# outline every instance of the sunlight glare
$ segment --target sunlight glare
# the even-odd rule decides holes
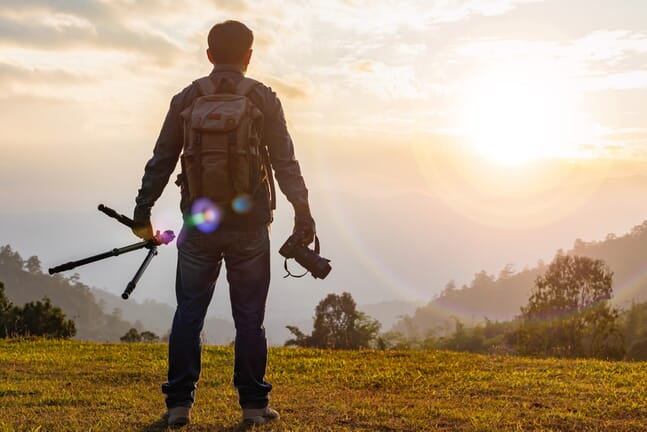
[[[516,164],[544,158],[567,158],[576,156],[580,125],[575,100],[575,90],[563,77],[543,65],[507,65],[484,74],[467,86],[463,115],[463,129],[475,150],[484,157],[496,162],[506,164]]]

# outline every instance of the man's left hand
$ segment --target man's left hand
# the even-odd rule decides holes
[[[300,232],[301,236],[301,243],[306,246],[310,244],[315,240],[316,232],[316,226],[314,221],[311,216],[306,217],[296,217],[294,226],[293,233]]]

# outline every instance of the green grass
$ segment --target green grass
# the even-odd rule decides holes
[[[530,359],[517,357],[491,356],[435,351],[371,351],[339,352],[304,349],[272,348],[269,357],[268,380],[273,383],[272,404],[281,412],[282,420],[272,425],[255,429],[278,431],[417,431],[432,430],[455,431],[601,431],[647,431],[647,364],[585,360]],[[0,341],[0,431],[166,431],[159,419],[165,408],[160,388],[166,374],[166,346],[162,344],[106,344],[42,340],[38,341]],[[231,382],[233,351],[230,347],[205,347],[203,354],[203,371],[192,415],[192,424],[183,431],[238,431],[239,413],[236,393]]]

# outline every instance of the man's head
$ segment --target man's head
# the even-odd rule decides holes
[[[240,65],[246,68],[249,63],[252,53],[253,33],[249,28],[240,22],[231,20],[216,24],[212,27],[208,35],[208,44],[207,55],[211,63],[216,64],[227,64]]]

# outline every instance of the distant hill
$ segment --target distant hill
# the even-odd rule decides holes
[[[47,297],[57,306],[61,308],[64,314],[75,322],[77,330],[76,339],[100,341],[118,341],[132,326],[140,331],[145,330],[152,331],[162,337],[170,331],[174,310],[170,305],[149,300],[139,303],[133,300],[125,301],[119,297],[104,290],[90,287],[82,283],[77,274],[67,277],[58,274],[51,276],[42,271],[39,257],[33,256],[25,260],[8,245],[0,247],[0,281],[4,282],[7,296],[11,302],[17,305]],[[208,344],[229,344],[234,338],[233,322],[222,319],[210,317],[205,321],[205,336]]]
[[[152,331],[161,336],[167,334],[170,330],[175,309],[167,304],[148,299],[142,302],[138,302],[131,299],[125,301],[118,296],[101,289],[96,288],[92,288],[92,292],[103,310],[110,311],[116,311],[125,319],[129,321],[139,323],[146,329]],[[234,330],[233,321],[214,317],[206,317],[204,328],[204,334],[206,343],[214,345],[225,345],[230,343],[234,338]]]
[[[468,325],[473,325],[486,319],[495,320],[509,320],[520,314],[520,307],[526,304],[536,278],[545,271],[546,265],[540,261],[535,267],[516,272],[509,266],[502,270],[498,276],[491,275],[483,271],[477,273],[470,284],[457,288],[453,282],[449,282],[439,296],[433,299],[426,305],[417,309],[413,314],[398,321],[391,329],[409,336],[424,336],[430,329],[440,336],[454,330],[452,324],[455,318]],[[573,247],[564,253],[600,259],[606,262],[614,273],[614,296],[612,300],[619,307],[627,307],[633,302],[647,302],[647,221],[631,229],[630,233],[620,236],[609,233],[604,240],[587,242],[580,239],[575,240]]]
[[[165,334],[170,328],[172,316],[174,311],[169,305],[149,300],[140,303],[131,299],[125,301],[120,297],[102,289],[94,288],[90,289],[96,301],[101,307],[105,311],[118,314],[128,321],[135,322],[139,321],[147,330],[152,331],[161,336]]]
[[[116,341],[132,327],[136,327],[140,331],[144,329],[141,323],[137,324],[124,320],[119,311],[108,313],[98,304],[94,295],[89,287],[80,282],[77,274],[67,278],[59,274],[50,276],[42,272],[39,257],[33,256],[26,260],[22,259],[18,252],[14,252],[9,245],[0,247],[0,281],[4,282],[7,296],[11,302],[20,306],[28,302],[48,297],[53,304],[61,308],[64,314],[75,322],[77,331],[76,338],[99,341]]]

